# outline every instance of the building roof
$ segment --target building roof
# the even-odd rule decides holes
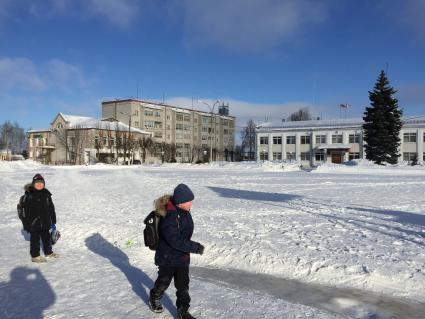
[[[362,118],[351,118],[347,119],[338,119],[320,120],[298,121],[287,122],[271,121],[257,125],[257,131],[283,130],[298,129],[325,128],[338,128],[357,127],[361,127],[364,122]],[[403,125],[425,124],[425,116],[413,116],[409,117],[402,118]]]
[[[50,131],[50,127],[49,129],[40,129],[32,130],[28,130],[27,133],[41,133],[48,132]]]
[[[61,113],[59,113],[69,125],[69,128],[99,129],[110,130],[127,131],[129,130],[129,126],[121,122],[117,121],[111,121],[111,119],[98,119],[89,117],[69,115]],[[131,126],[130,131],[136,133],[152,135],[153,133],[132,127]]]
[[[187,112],[195,111],[204,115],[206,114],[210,114],[210,112],[206,112],[204,111],[186,108],[169,105],[162,103],[155,102],[129,98],[131,99],[124,99],[108,100],[102,101],[102,104],[106,104],[120,102],[138,102],[144,104],[146,104],[146,107],[150,108],[161,107],[168,107],[173,109],[177,111],[178,112],[184,112],[189,111]],[[235,117],[230,115],[222,115],[215,113],[213,114],[215,115],[223,118],[227,118],[234,121]]]
[[[69,129],[100,129],[104,130],[125,131],[129,131],[129,126],[121,122],[115,120],[107,119],[98,119],[90,117],[70,115],[59,112],[55,119],[60,115],[69,125]],[[151,135],[153,133],[132,127],[131,126],[130,131],[134,133],[137,133]],[[49,132],[53,129],[50,128],[48,129],[28,130],[27,133],[36,133]]]

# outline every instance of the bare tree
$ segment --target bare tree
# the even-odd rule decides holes
[[[53,129],[52,133],[55,135],[57,143],[57,147],[63,147],[65,150],[65,163],[68,163],[70,154],[70,148],[68,136],[68,130],[64,127],[62,128],[57,128]]]
[[[82,127],[81,125],[76,125],[72,131],[72,136],[70,139],[70,150],[72,155],[72,159],[75,165],[76,164],[83,164],[84,162],[84,146],[86,145],[87,139],[87,130]]]
[[[17,122],[13,124],[6,120],[0,127],[0,148],[9,150],[11,154],[21,154],[26,148],[26,135],[23,128],[21,128]]]
[[[154,150],[154,142],[152,138],[143,136],[143,137],[138,140],[140,151],[141,149],[142,157],[142,163],[145,163],[147,152],[151,152],[150,153]]]
[[[287,119],[289,121],[307,121],[312,119],[312,117],[308,107],[304,107],[306,108],[302,108],[295,112],[290,115]]]
[[[195,160],[195,156],[198,161],[199,159],[199,146],[195,144],[192,144],[190,152],[191,158],[191,160],[192,164]]]
[[[251,118],[247,123],[244,129],[241,134],[242,140],[241,148],[241,152],[247,154],[247,159],[250,160],[255,160],[255,149],[256,129],[256,125],[255,123]]]

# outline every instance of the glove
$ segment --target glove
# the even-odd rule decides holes
[[[51,226],[51,230],[54,231],[56,230],[56,224],[52,224]]]
[[[198,244],[199,246],[198,245],[198,249],[197,253],[201,255],[203,254],[205,248],[202,244]]]

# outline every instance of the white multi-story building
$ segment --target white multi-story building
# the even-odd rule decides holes
[[[353,159],[361,159],[366,158],[365,152],[362,126],[364,121],[360,118],[358,119],[319,120],[284,122],[275,125],[268,123],[258,127],[256,137],[256,151],[257,159],[271,161],[275,160],[298,161],[305,165],[313,166],[325,162],[340,163]],[[416,156],[419,162],[425,160],[425,116],[404,118],[400,136],[401,140],[399,161],[412,161]]]

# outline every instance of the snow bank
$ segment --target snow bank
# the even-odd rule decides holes
[[[402,175],[425,175],[425,166],[421,165],[411,166],[407,163],[402,163],[394,165],[378,165],[370,161],[366,160],[354,160],[339,164],[325,163],[318,166],[312,173],[327,173],[360,174],[379,174]]]
[[[153,164],[145,164],[141,167],[155,168],[159,168],[163,167],[167,168],[186,169],[191,169],[208,170],[213,169],[236,170],[246,170],[269,171],[282,172],[301,171],[301,164],[297,162],[278,162],[272,161],[256,162],[252,161],[242,162],[228,162],[222,161],[220,162],[213,162],[212,164],[206,163],[201,164],[185,163],[175,163]]]
[[[34,161],[30,160],[26,160],[24,161],[0,161],[0,172],[11,172],[23,170],[28,170],[39,169],[45,167],[44,165]]]

